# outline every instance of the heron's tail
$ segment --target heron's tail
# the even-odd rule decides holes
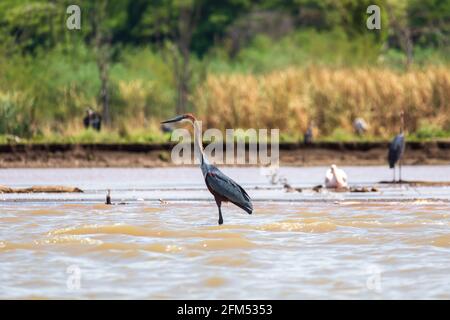
[[[253,208],[250,197],[244,189],[240,186],[238,187],[241,189],[244,200],[240,203],[239,204],[235,203],[236,205],[245,211],[249,214],[252,214]]]
[[[253,207],[251,202],[249,201],[244,202],[246,203],[234,203],[235,205],[239,207],[245,211],[249,214],[252,214],[253,210]]]

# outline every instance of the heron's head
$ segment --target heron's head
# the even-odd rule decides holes
[[[165,121],[161,122],[163,124],[181,122],[189,122],[193,123],[197,120],[196,119],[191,113],[187,113],[189,114],[180,115]]]
[[[336,171],[337,167],[335,164],[332,164],[330,167],[331,171],[334,172]]]

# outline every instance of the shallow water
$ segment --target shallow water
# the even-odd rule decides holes
[[[433,187],[379,186],[379,192],[369,193],[298,192],[290,193],[270,183],[265,171],[255,168],[223,168],[224,172],[242,184],[254,200],[255,214],[249,215],[229,203],[223,206],[225,225],[217,226],[217,210],[211,196],[206,190],[198,168],[166,168],[162,169],[16,169],[0,170],[0,184],[16,187],[61,184],[81,187],[85,192],[81,194],[0,194],[0,298],[141,298],[148,299],[181,298],[258,299],[347,298],[356,299],[427,298],[450,299],[450,189]],[[381,180],[390,180],[392,172],[384,167],[346,167],[351,185],[370,186]],[[310,187],[321,183],[325,168],[281,168],[280,173],[295,187]],[[450,166],[417,166],[404,168],[403,177],[411,180],[450,181]],[[127,202],[123,205],[107,206],[103,203],[108,187],[112,190],[113,202]]]

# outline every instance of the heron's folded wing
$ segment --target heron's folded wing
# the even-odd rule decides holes
[[[211,189],[228,199],[232,202],[242,204],[249,202],[250,198],[244,189],[234,181],[230,178],[217,169],[211,172],[206,175],[206,180]]]

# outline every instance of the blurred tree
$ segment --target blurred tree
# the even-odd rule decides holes
[[[199,18],[200,9],[200,5],[199,1],[191,0],[193,1],[174,1],[174,8],[178,14],[178,26],[174,31],[173,38],[175,46],[173,46],[169,43],[167,47],[171,53],[172,57],[174,71],[174,75],[177,87],[177,94],[176,113],[179,114],[185,113],[187,109],[188,97],[191,77],[190,58],[193,33]]]
[[[109,89],[109,67],[111,55],[111,34],[107,27],[106,20],[108,0],[99,0],[94,2],[91,13],[91,21],[93,32],[93,45],[96,56],[96,59],[101,85],[99,97],[102,108],[102,117],[105,125],[109,126],[111,122]]]
[[[100,82],[100,88],[99,99],[103,121],[106,126],[110,125],[112,120],[110,101],[110,82],[109,69],[114,53],[113,40],[114,34],[118,33],[126,22],[126,8],[129,4],[125,1],[116,1],[102,0],[90,1],[84,0],[81,4],[81,10],[88,16],[88,24],[84,24],[88,29],[84,31],[87,40],[91,43],[94,52],[98,70]]]
[[[406,59],[405,64],[408,69],[413,61],[413,46],[414,46],[412,34],[412,30],[408,20],[407,11],[409,0],[389,0],[386,4],[386,8],[388,12],[389,18],[390,29],[393,35],[398,41],[399,45],[405,53]]]
[[[163,49],[166,60],[170,59],[177,89],[176,110],[178,114],[186,111],[190,89],[191,75],[191,54],[203,55],[225,32],[225,27],[243,12],[239,10],[250,6],[251,0],[238,0],[227,2],[207,0],[170,0],[166,1],[154,0],[145,5],[141,2],[137,2],[141,9],[146,10],[143,14],[134,14],[142,20],[132,26],[133,39],[147,39]],[[130,7],[128,12],[133,12]]]
[[[432,45],[439,47],[450,46],[450,1],[446,0],[410,0],[407,10],[408,21],[412,31],[412,36],[419,45],[426,46]]]
[[[28,1],[22,0],[18,1],[2,0],[0,7],[0,40],[5,41],[13,45],[10,49],[11,52],[16,49],[24,53],[34,53],[40,47],[48,48],[54,45],[57,41],[56,36],[61,29],[58,25],[61,20],[61,16],[57,14],[57,7],[53,1]]]

